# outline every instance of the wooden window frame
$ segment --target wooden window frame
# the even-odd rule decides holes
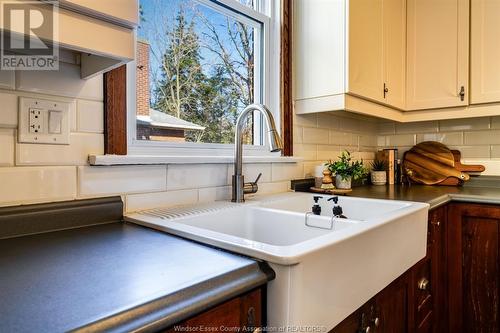
[[[104,74],[104,132],[105,154],[118,155],[127,155],[127,86],[126,64]],[[292,89],[292,44],[292,0],[281,0],[281,33],[280,50],[281,54],[280,69],[280,96],[281,132],[284,145],[283,156],[293,156],[293,112]]]

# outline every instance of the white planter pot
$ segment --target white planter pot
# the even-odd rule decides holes
[[[387,181],[387,176],[386,171],[372,171],[371,174],[371,180],[372,184],[377,185],[385,185]]]
[[[350,189],[351,187],[351,183],[352,177],[349,177],[345,179],[341,179],[343,178],[339,175],[336,175],[336,188],[341,189]]]

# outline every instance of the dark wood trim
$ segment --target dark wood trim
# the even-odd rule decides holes
[[[293,15],[292,0],[281,0],[282,9],[281,22],[281,77],[281,84],[280,89],[281,99],[281,112],[282,136],[284,145],[283,154],[285,156],[293,156],[293,111],[292,88],[292,27]]]
[[[104,124],[105,154],[127,155],[127,111],[126,104],[127,100],[126,93],[126,64],[104,74],[104,99],[105,103],[104,108]]]

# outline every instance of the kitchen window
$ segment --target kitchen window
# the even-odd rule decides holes
[[[280,105],[279,101],[280,91],[280,28],[279,21],[280,15],[279,0],[140,0],[140,25],[137,30],[136,61],[127,65],[127,110],[128,153],[147,155],[232,155],[235,123],[238,115],[249,103],[263,103],[272,109],[279,127]],[[264,126],[259,114],[255,113],[247,123],[243,141],[248,154],[266,154]]]

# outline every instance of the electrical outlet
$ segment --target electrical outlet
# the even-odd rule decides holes
[[[43,114],[44,110],[40,109],[30,108],[29,113],[29,132],[32,133],[43,133],[44,131],[43,124],[44,126],[44,116]]]
[[[70,103],[51,100],[47,100],[24,97],[20,97],[19,106],[18,143],[62,144],[65,145],[70,144]]]

